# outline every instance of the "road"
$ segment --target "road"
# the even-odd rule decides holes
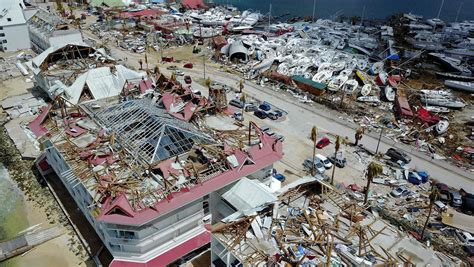
[[[244,91],[250,96],[258,99],[267,101],[277,106],[282,107],[288,112],[288,116],[289,126],[287,130],[291,134],[297,133],[302,137],[307,137],[313,126],[336,135],[347,136],[352,142],[357,125],[348,121],[342,119],[342,115],[321,105],[313,103],[310,105],[299,102],[289,94],[266,87],[262,87],[253,83],[246,81]],[[466,188],[469,192],[474,184],[474,176],[473,174],[441,160],[434,160],[409,146],[392,140],[387,138],[382,138],[380,144],[379,151],[384,152],[391,147],[401,148],[411,155],[412,161],[409,166],[419,170],[425,170],[429,172],[432,177],[455,188]],[[213,69],[207,68],[206,73],[215,81],[235,86],[241,78],[235,75]],[[360,143],[370,150],[375,152],[378,141],[379,133],[373,132],[364,135]],[[184,71],[194,79],[202,77],[202,71],[199,66],[195,66],[195,69],[189,70]],[[282,132],[283,136],[287,133]]]
[[[359,126],[342,118],[342,114],[315,103],[310,104],[305,104],[298,101],[290,95],[282,91],[273,90],[267,87],[262,87],[246,80],[244,90],[247,95],[254,98],[267,101],[276,106],[284,108],[288,113],[287,117],[288,122],[287,127],[280,129],[280,133],[285,136],[289,134],[296,134],[303,138],[307,137],[313,126],[317,126],[320,131],[322,130],[337,135],[346,136],[353,140],[355,129]],[[444,161],[440,160],[435,160],[409,146],[384,137],[380,143],[379,151],[384,152],[391,147],[401,148],[411,156],[412,160],[409,166],[418,170],[425,170],[429,172],[432,177],[455,188],[464,188],[468,191],[472,191],[471,189],[474,184],[474,174],[459,168]],[[207,66],[206,73],[212,80],[235,87],[241,79],[239,76],[208,67]],[[113,58],[128,58],[127,65],[138,66],[138,59],[145,56],[127,52],[110,44]],[[366,133],[360,143],[370,150],[375,152],[378,141],[378,132]],[[194,69],[184,69],[185,73],[190,76],[195,80],[203,77],[203,73],[202,64],[194,64]],[[85,35],[96,40],[97,37],[85,31]],[[170,73],[162,65],[160,68],[166,75]]]

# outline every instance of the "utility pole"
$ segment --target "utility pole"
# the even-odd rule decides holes
[[[375,154],[376,156],[378,152],[379,151],[379,147],[381,140],[384,129],[382,126],[380,133],[376,149]]]
[[[203,76],[205,80],[206,78],[206,56],[203,50]]]
[[[315,16],[315,10],[316,4],[316,0],[313,0],[313,7],[312,18],[312,22],[314,22]]]

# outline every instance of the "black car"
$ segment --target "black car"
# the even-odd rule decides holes
[[[385,154],[387,156],[393,161],[396,162],[401,161],[406,164],[410,163],[411,161],[411,157],[401,150],[393,148],[389,148]]]
[[[258,110],[254,112],[254,115],[259,118],[262,119],[266,119],[268,117],[267,113],[261,110]]]

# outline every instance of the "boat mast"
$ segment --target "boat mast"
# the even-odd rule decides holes
[[[272,5],[270,2],[269,9],[268,24],[269,28],[270,27],[271,21],[271,17]]]
[[[439,19],[442,9],[444,5],[444,0],[442,0],[440,8],[438,12],[437,19]]]
[[[314,22],[315,16],[315,10],[316,4],[316,0],[313,0],[313,7],[312,18],[312,22]]]
[[[458,20],[459,15],[462,7],[463,6],[463,2],[461,2],[459,7],[457,11],[455,22],[459,21]]]

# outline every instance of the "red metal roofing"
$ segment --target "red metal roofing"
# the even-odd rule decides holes
[[[137,262],[126,261],[124,260],[114,259],[108,267],[160,267],[165,266],[181,258],[190,252],[203,246],[210,242],[211,237],[210,232],[206,231],[184,242],[145,263]]]
[[[34,133],[37,138],[38,138],[49,133],[48,131],[42,124],[46,118],[50,111],[52,107],[53,106],[49,103],[48,105],[41,108],[40,110],[40,114],[32,121],[28,124],[29,129]]]
[[[147,10],[143,10],[134,12],[121,12],[119,16],[123,18],[138,17],[144,16],[149,17],[156,17],[164,13],[164,12],[157,10],[149,9],[145,9]]]
[[[188,8],[194,9],[201,8],[205,6],[202,0],[183,0],[182,3],[182,5]]]
[[[191,188],[174,193],[167,199],[162,200],[158,202],[151,208],[146,208],[140,211],[131,211],[133,216],[131,217],[115,214],[111,214],[107,215],[105,211],[110,210],[111,206],[119,204],[115,202],[111,203],[110,198],[105,201],[102,213],[97,219],[101,221],[112,223],[130,225],[142,225],[156,218],[183,206],[233,182],[244,176],[254,173],[266,167],[282,158],[282,143],[273,137],[258,131],[260,136],[261,144],[253,146],[248,150],[248,157],[256,164],[251,164],[242,166],[238,169],[229,170],[221,174]]]

